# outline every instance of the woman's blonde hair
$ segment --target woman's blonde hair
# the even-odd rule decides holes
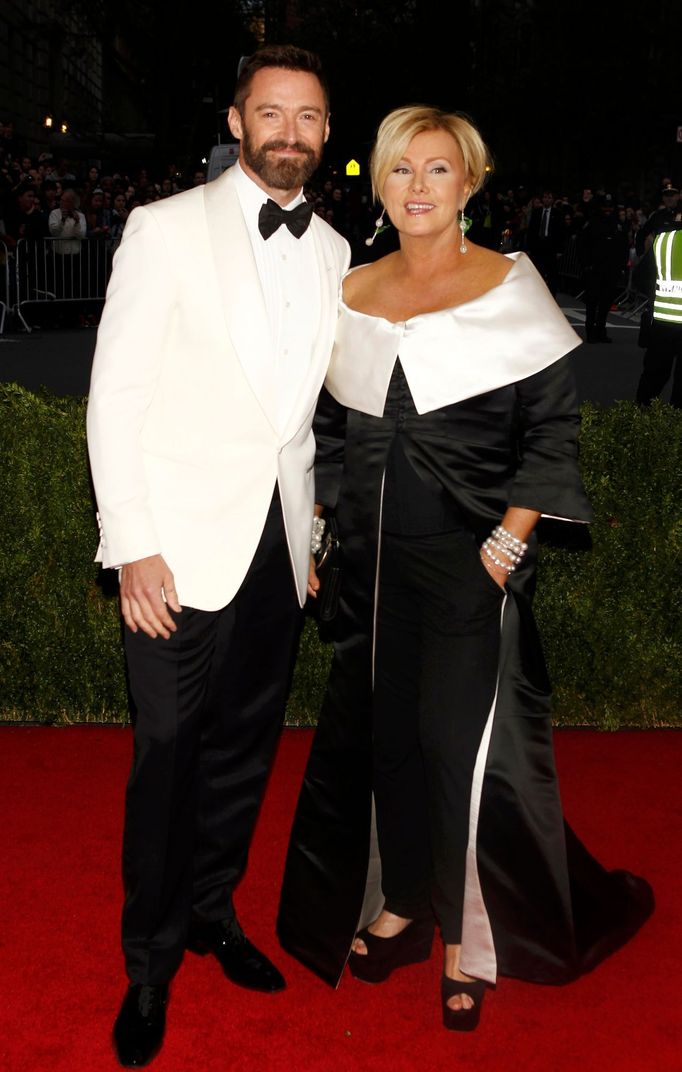
[[[471,186],[470,197],[480,189],[492,168],[490,154],[477,129],[467,117],[459,113],[447,113],[435,107],[412,105],[396,109],[387,115],[379,126],[376,141],[370,157],[370,175],[374,199],[381,203],[383,187],[387,177],[404,154],[410,142],[416,135],[426,131],[443,130],[451,135],[461,151],[468,180]]]

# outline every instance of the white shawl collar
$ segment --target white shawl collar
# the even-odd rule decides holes
[[[340,404],[376,416],[382,416],[391,375],[398,355],[419,415],[521,380],[547,367],[579,345],[580,337],[573,331],[529,259],[522,252],[507,255],[515,262],[502,282],[478,298],[450,309],[420,315],[400,324],[352,310],[341,301],[334,349],[325,385]]]

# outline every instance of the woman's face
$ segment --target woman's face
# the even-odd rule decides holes
[[[458,232],[457,213],[464,209],[471,187],[466,175],[461,151],[453,137],[444,129],[418,133],[410,142],[402,159],[398,161],[385,180],[383,191],[383,201],[391,221],[399,232],[412,236],[433,236],[446,231]]]

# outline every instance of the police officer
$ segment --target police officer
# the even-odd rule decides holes
[[[662,205],[654,211],[641,229],[638,235],[638,245],[637,252],[641,255],[649,251],[656,235],[668,229],[670,224],[673,223],[678,210],[679,200],[679,189],[671,183],[667,183],[661,192],[661,199]]]
[[[656,269],[654,291],[651,306],[652,316],[647,349],[644,356],[642,371],[635,398],[639,404],[646,405],[661,393],[674,370],[670,403],[682,409],[682,209],[679,204],[679,190],[670,184],[664,191],[664,207],[653,214],[646,226],[652,225],[647,240]]]

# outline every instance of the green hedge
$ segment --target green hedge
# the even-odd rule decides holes
[[[682,413],[660,403],[644,411],[624,401],[608,409],[584,406],[581,445],[583,476],[598,518],[589,533],[584,526],[551,525],[544,530],[536,611],[555,692],[557,723],[604,727],[681,725],[680,595],[682,468]],[[115,579],[92,562],[97,534],[86,462],[84,400],[35,395],[13,384],[0,385],[0,498],[3,510],[0,543],[0,719],[42,722],[125,721],[127,705]],[[288,712],[289,725],[314,724],[331,652],[318,638],[315,623],[308,620],[303,632]]]

